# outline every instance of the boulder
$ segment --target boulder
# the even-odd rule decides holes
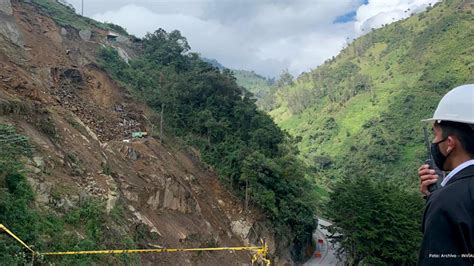
[[[80,36],[82,40],[86,41],[90,41],[92,34],[93,33],[89,30],[83,30],[79,31],[79,36]]]
[[[10,0],[0,0],[0,12],[2,12],[8,15],[12,15],[13,13],[11,2]]]
[[[0,13],[0,34],[4,36],[9,40],[15,44],[21,47],[25,46],[24,45],[23,37],[13,16],[2,11]],[[2,0],[0,3],[4,2],[4,0]]]

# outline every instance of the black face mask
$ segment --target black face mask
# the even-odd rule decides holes
[[[446,169],[444,169],[444,164],[446,161],[451,152],[449,152],[446,156],[441,153],[439,146],[439,144],[447,140],[447,136],[446,138],[436,143],[432,143],[431,146],[431,151],[435,165],[441,170],[444,171],[446,171]]]

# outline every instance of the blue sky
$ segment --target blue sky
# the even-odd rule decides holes
[[[334,23],[345,23],[353,21],[355,21],[357,13],[355,9],[354,11],[349,12],[341,16],[336,17],[336,20],[335,18]]]
[[[343,15],[336,17],[333,23],[346,23],[357,20],[356,19],[357,11],[358,6],[359,7],[363,5],[366,5],[370,2],[367,0],[363,0],[360,2],[360,6],[359,4],[356,9],[352,10],[348,12]]]
[[[422,11],[429,3],[433,4],[438,0],[267,0],[98,0],[84,0],[85,5],[84,10],[85,15],[97,20],[111,22],[122,26],[135,35],[140,37],[161,27],[168,31],[179,29],[187,39],[193,51],[201,54],[205,57],[215,59],[225,66],[231,68],[253,70],[265,76],[278,76],[285,68],[295,75],[311,70],[339,52],[347,43],[347,39],[353,39],[364,33],[364,29],[376,28],[383,24],[404,18],[410,14],[403,12],[409,8],[412,12]],[[77,8],[75,9],[81,11],[81,0],[66,0]]]

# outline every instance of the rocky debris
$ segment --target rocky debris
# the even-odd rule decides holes
[[[67,36],[68,34],[68,32],[66,28],[62,27],[61,30],[61,35],[63,36]]]
[[[82,164],[82,163],[74,153],[67,153],[63,159],[64,163],[64,165],[68,167],[72,176],[84,176],[85,174],[85,170]]]
[[[50,71],[52,80],[56,83],[59,83],[58,87],[70,87],[76,89],[84,88],[85,84],[84,78],[82,73],[79,69],[75,68],[64,68],[54,67],[50,69]]]
[[[90,175],[89,175],[82,179],[80,184],[88,194],[97,198],[106,199],[107,199],[107,193],[106,189],[100,187],[97,182],[95,177]]]
[[[85,85],[82,73],[77,69],[73,68],[68,68],[70,69],[63,69],[59,75],[59,78],[63,81],[67,81],[76,85],[76,88],[80,88]]]
[[[73,203],[74,202],[67,197],[59,198],[54,197],[50,197],[50,202],[49,202],[54,208],[63,210],[64,211],[68,211],[75,207],[76,205]]]
[[[69,69],[51,68],[51,77],[53,82],[57,84],[53,89],[53,94],[58,102],[64,107],[72,111],[90,130],[100,141],[105,142],[113,140],[121,140],[130,137],[133,131],[141,131],[142,123],[138,121],[144,120],[142,112],[137,111],[124,104],[120,103],[115,104],[112,110],[106,110],[88,99],[84,99],[80,95],[83,88],[87,87],[86,80],[81,72],[75,68]],[[139,158],[135,153],[130,155],[136,160]]]
[[[128,207],[129,209],[133,214],[137,220],[136,222],[138,222],[146,225],[150,228],[151,228],[150,232],[152,233],[156,233],[157,234],[161,237],[162,235],[154,225],[147,217],[143,215],[134,208],[133,206],[129,205]]]
[[[137,192],[133,192],[129,190],[125,190],[122,192],[125,198],[130,201],[137,202],[139,201],[139,197]]]

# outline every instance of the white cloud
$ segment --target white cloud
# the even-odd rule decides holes
[[[154,12],[142,2],[138,4],[129,4],[116,9],[96,14],[92,16],[95,20],[112,22],[123,26],[130,32],[141,37],[147,32],[152,32],[160,27],[168,31],[179,29],[188,40],[193,50],[207,57],[216,59],[227,67],[241,69],[251,69],[268,76],[278,75],[283,69],[288,68],[292,73],[297,74],[319,64],[329,57],[337,53],[342,46],[346,34],[351,28],[333,24],[334,18],[343,14],[346,10],[356,7],[356,0],[345,0],[335,4],[331,1],[324,1],[300,0],[292,2],[286,1],[262,1],[255,5],[253,1],[232,1],[195,1],[194,4],[199,4],[200,15],[180,12],[179,9],[165,13]],[[233,3],[238,3],[236,9]],[[335,32],[341,36],[334,36]]]
[[[399,0],[395,1],[377,0],[370,0],[368,4],[360,6],[357,11],[355,26],[355,29],[358,34],[369,31],[372,28],[378,28],[382,25],[403,19],[409,16],[413,13],[416,13],[425,10],[429,3],[433,5],[440,0]]]
[[[404,17],[408,8],[415,11],[437,0],[369,0],[368,4],[361,6],[362,0],[258,0],[114,0],[96,0],[86,3],[85,14],[97,20],[111,22],[123,26],[131,33],[141,37],[147,32],[152,32],[161,27],[168,31],[178,29],[188,40],[193,51],[201,53],[205,57],[216,59],[225,66],[232,68],[253,70],[266,76],[277,76],[285,68],[295,75],[314,68],[329,58],[337,54],[346,42],[346,38],[354,38],[362,33],[361,29],[375,27]],[[356,10],[356,20],[341,24],[334,24],[333,21],[338,17]],[[69,0],[80,11],[80,0]]]

